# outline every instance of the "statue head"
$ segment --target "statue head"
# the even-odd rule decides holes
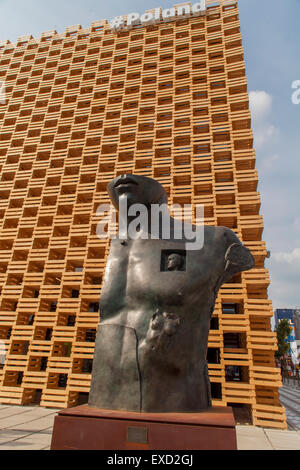
[[[176,253],[173,253],[168,256],[168,260],[167,265],[168,271],[178,271],[182,268],[183,260],[182,256],[180,254]]]
[[[125,174],[117,177],[108,184],[107,189],[112,203],[117,210],[119,209],[119,202],[121,198],[126,198],[128,207],[135,203],[143,204],[150,209],[151,204],[160,204],[167,203],[167,196],[165,191],[159,182],[151,178],[140,175]]]

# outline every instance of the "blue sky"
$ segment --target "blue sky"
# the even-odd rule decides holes
[[[292,82],[300,79],[300,63],[299,58],[300,30],[299,26],[300,10],[300,0],[239,0],[242,33],[252,111],[255,142],[260,183],[259,188],[262,198],[262,211],[265,227],[263,237],[273,256],[267,262],[271,278],[270,297],[273,301],[274,308],[300,306],[300,158],[300,105],[292,104]],[[60,33],[68,26],[79,24],[86,28],[93,21],[105,19],[135,11],[142,13],[148,8],[159,6],[167,8],[180,1],[162,0],[156,3],[142,0],[110,0],[106,2],[99,0],[6,0],[0,0],[0,39],[8,39],[13,43],[20,35],[31,34],[38,38],[43,31],[55,29]]]

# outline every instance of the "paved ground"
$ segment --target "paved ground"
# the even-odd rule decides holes
[[[54,418],[57,412],[55,409],[48,409],[37,407],[26,407],[16,406],[0,405],[0,450],[49,450],[50,448]]]
[[[251,426],[237,426],[237,433],[238,449],[241,450],[300,450],[300,431],[286,431],[262,428]]]
[[[285,407],[286,411],[287,420],[290,430],[295,430],[300,431],[300,388],[294,388],[290,386],[284,385],[280,390],[280,398],[281,404]]]
[[[54,418],[58,410],[35,407],[27,407],[0,405],[0,450],[49,450],[50,448]],[[284,431],[272,429],[266,429],[250,426],[242,426],[238,425],[237,430],[238,450],[300,450],[300,431]]]

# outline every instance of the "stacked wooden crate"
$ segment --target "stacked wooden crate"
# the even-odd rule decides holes
[[[162,183],[168,193],[170,204],[205,204],[205,224],[229,226],[251,250],[256,261],[255,269],[235,277],[221,289],[213,316],[209,341],[208,359],[214,405],[230,404],[249,409],[255,425],[286,428],[286,418],[278,397],[278,388],[281,384],[280,374],[275,365],[276,338],[270,327],[272,305],[267,295],[269,279],[264,263],[268,252],[262,239],[263,223],[260,206],[248,93],[237,3],[233,0],[208,1],[205,15],[142,27],[136,26],[130,31],[111,32],[107,21],[97,21],[84,30],[78,25],[69,28],[62,34],[48,30],[39,38],[21,37],[16,44],[0,42],[0,80],[5,81],[7,100],[0,107],[0,212],[1,222],[0,247],[0,338],[6,349],[6,361],[0,372],[0,402],[18,404],[39,403],[43,406],[62,408],[87,401],[95,335],[99,320],[98,303],[110,240],[100,240],[96,234],[98,205],[109,202],[105,185],[119,174],[133,173],[154,177]]]

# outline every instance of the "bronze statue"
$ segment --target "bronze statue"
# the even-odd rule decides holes
[[[206,357],[210,322],[218,292],[222,284],[230,279],[237,273],[250,269],[255,265],[250,250],[243,246],[233,231],[225,227],[204,226],[204,246],[198,250],[186,250],[186,239],[174,237],[175,220],[170,217],[170,239],[164,239],[160,235],[155,239],[139,237],[124,240],[116,239],[112,240],[100,302],[101,319],[96,340],[89,402],[89,406],[107,409],[143,412],[197,412],[211,407],[210,385]],[[122,199],[126,199],[129,208],[134,203],[145,204],[151,231],[151,204],[162,204],[167,202],[166,192],[158,182],[150,178],[134,175],[124,175],[116,178],[107,187],[112,202],[118,211]]]

